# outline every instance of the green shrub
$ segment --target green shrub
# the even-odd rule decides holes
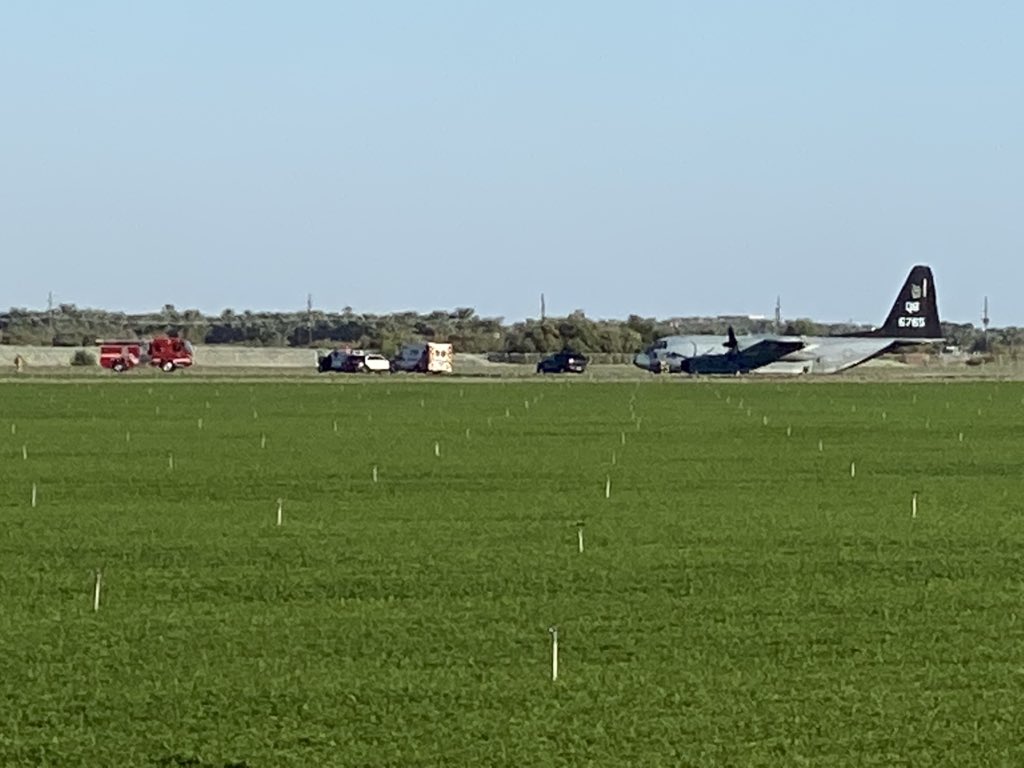
[[[97,365],[97,358],[94,354],[86,350],[77,350],[73,355],[70,362],[71,366],[93,366]]]

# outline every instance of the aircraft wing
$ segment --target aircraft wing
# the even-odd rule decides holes
[[[751,369],[772,363],[791,353],[802,349],[807,345],[805,341],[798,337],[790,337],[769,336],[760,339],[748,346],[744,346],[740,352]]]

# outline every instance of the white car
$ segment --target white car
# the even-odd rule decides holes
[[[357,373],[368,372],[385,373],[391,371],[391,363],[387,358],[379,354],[357,351],[336,350],[318,359],[318,371],[323,372],[338,372]]]
[[[368,354],[363,357],[361,362],[362,366],[362,370],[379,373],[383,373],[390,372],[391,368],[391,363],[389,359],[379,354]]]

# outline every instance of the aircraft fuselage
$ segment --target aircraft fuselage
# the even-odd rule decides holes
[[[647,370],[707,374],[739,374],[753,371],[799,373],[835,373],[853,367],[895,348],[941,341],[942,337],[932,272],[927,265],[917,265],[912,268],[881,327],[875,330],[840,336],[793,336],[755,335],[736,337],[730,325],[725,341],[721,336],[704,334],[663,337],[634,358],[634,364]]]
[[[664,337],[634,358],[634,364],[646,370],[716,375],[751,372],[796,374],[813,373],[835,373],[851,368],[897,347],[922,343],[922,339],[854,337],[834,336],[775,337],[762,335],[737,336],[738,345],[734,352],[724,349],[721,335],[693,335]],[[800,348],[766,360],[756,352],[750,353],[745,352],[767,339],[800,342]]]

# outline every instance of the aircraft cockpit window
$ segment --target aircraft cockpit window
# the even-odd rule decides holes
[[[668,345],[666,340],[662,340],[657,342],[654,346],[655,349],[666,349]]]

